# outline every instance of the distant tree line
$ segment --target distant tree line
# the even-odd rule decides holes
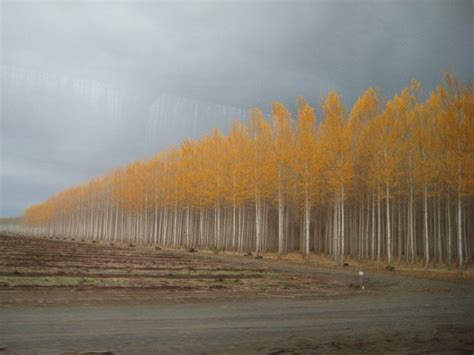
[[[198,140],[188,140],[145,161],[139,161],[62,192],[40,204],[29,207],[25,212],[27,231],[36,235],[153,244],[171,247],[217,248],[224,250],[286,253],[298,249],[305,255],[311,252],[329,255],[340,263],[347,256],[383,261],[390,265],[395,259],[412,263],[423,260],[427,268],[431,264],[464,265],[472,256],[472,236],[474,177],[474,94],[472,83],[464,84],[447,74],[444,82],[423,101],[419,82],[415,81],[390,100],[385,100],[379,91],[369,88],[354,104],[350,111],[346,110],[338,93],[331,91],[321,104],[322,117],[318,121],[314,108],[303,98],[298,98],[296,117],[280,102],[273,102],[270,117],[266,118],[260,109],[251,110],[249,123],[234,122],[227,136],[216,130]]]

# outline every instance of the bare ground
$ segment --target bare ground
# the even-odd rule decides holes
[[[358,266],[354,263],[347,269],[317,267],[312,263],[277,260],[271,257],[260,260],[239,256],[171,251],[158,251],[150,247],[135,247],[40,239],[7,235],[0,235],[0,346],[8,347],[6,353],[61,353],[106,350],[116,353],[242,353],[411,352],[474,353],[474,287],[470,277],[447,281],[409,277],[400,273],[380,273],[365,267],[365,291],[359,288]]]

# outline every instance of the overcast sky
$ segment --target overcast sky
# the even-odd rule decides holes
[[[137,1],[122,2],[66,1],[1,1],[1,127],[0,216],[18,215],[30,204],[42,201],[52,194],[135,159],[148,156],[189,136],[198,137],[216,126],[225,130],[230,120],[237,117],[244,119],[248,108],[258,105],[268,112],[272,100],[280,100],[293,108],[296,96],[303,94],[314,105],[332,89],[341,92],[348,107],[368,86],[377,86],[389,97],[407,85],[412,78],[418,78],[426,91],[433,89],[445,70],[452,70],[463,80],[473,80],[473,4],[470,0],[462,1],[287,1],[183,1],[179,2]]]

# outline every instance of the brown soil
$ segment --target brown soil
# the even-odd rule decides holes
[[[392,274],[433,280],[437,280],[474,283],[474,260],[472,260],[460,270],[454,263],[449,269],[446,265],[431,263],[427,269],[422,259],[413,264],[400,259],[393,262],[394,271],[388,271],[386,268],[386,263],[383,259],[380,262],[369,260],[360,259],[352,257],[346,257],[344,261],[348,264],[345,268],[347,270],[357,271],[361,270],[381,274]],[[306,258],[299,253],[293,252],[283,257],[279,257],[277,254],[271,253],[265,255],[265,259],[301,265],[310,265],[316,267],[332,269],[339,269],[342,267],[335,263],[334,260],[324,255],[309,254]]]
[[[55,295],[60,290],[68,293],[69,301],[73,303],[84,301],[80,291],[94,290],[105,295],[107,290],[114,290],[114,294],[121,293],[125,295],[132,292],[135,298],[138,290],[145,297],[147,291],[152,291],[156,299],[160,292],[163,296],[170,291],[186,291],[186,295],[178,294],[177,298],[194,295],[198,298],[208,298],[207,293],[235,294],[241,295],[245,294],[256,295],[263,293],[294,295],[309,293],[314,296],[339,296],[355,292],[348,283],[334,280],[329,275],[304,273],[296,276],[293,272],[277,270],[261,261],[216,256],[205,253],[188,253],[170,250],[162,250],[158,251],[151,247],[134,247],[74,241],[52,240],[2,234],[0,238],[0,252],[3,256],[0,260],[0,285],[1,303],[54,303],[54,297],[41,298],[42,292],[48,290]],[[104,302],[110,301],[105,297]]]
[[[461,274],[439,268],[427,272],[408,269],[396,264],[394,272],[385,271],[382,265],[350,259],[348,267],[339,267],[329,258],[314,256],[304,259],[296,253],[280,260],[276,255],[266,254],[262,260],[231,253],[191,253],[169,250],[158,251],[151,247],[134,247],[75,241],[51,240],[0,234],[0,334],[7,353],[59,354],[108,350],[114,353],[134,354],[153,353],[251,353],[296,354],[337,352],[412,353],[418,352],[469,353],[474,352],[474,287],[471,268]],[[365,291],[360,288],[359,270],[364,270]]]

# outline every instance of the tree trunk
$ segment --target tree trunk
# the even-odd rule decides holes
[[[392,242],[391,238],[390,215],[390,203],[389,186],[387,182],[386,187],[386,216],[387,222],[386,220],[387,236],[387,241],[386,245],[387,251],[387,261],[389,266],[391,266],[392,260]]]
[[[344,185],[342,185],[341,188],[341,195],[340,199],[341,209],[341,249],[340,253],[341,257],[341,263],[345,262],[344,261],[345,247],[345,236],[344,232],[345,223],[344,218],[345,220],[344,209]]]
[[[305,240],[304,255],[308,255],[309,253],[310,230],[310,210],[309,193],[307,184],[306,183],[305,196]]]
[[[190,206],[188,202],[186,212],[186,247],[189,247],[190,245],[190,233],[189,229],[190,223]]]
[[[429,264],[430,259],[429,252],[429,243],[428,222],[428,214],[427,193],[427,186],[425,182],[424,187],[424,226],[425,246],[425,269],[427,269]]]
[[[280,256],[285,254],[285,250],[284,229],[284,198],[283,189],[282,172],[281,166],[279,170],[278,203],[278,253]]]
[[[413,188],[413,186],[410,182],[410,193],[409,210],[408,208],[409,214],[409,233],[410,245],[411,263],[415,263],[415,259],[414,238],[414,228],[413,207],[413,197],[414,193]]]
[[[441,236],[441,204],[440,199],[441,201],[441,197],[440,194],[437,198],[437,240],[438,256],[438,260],[441,264],[444,260],[443,259],[442,245]]]
[[[380,200],[380,190],[378,187],[377,194],[377,216],[378,214],[377,220],[378,218],[377,227],[377,262],[380,262],[381,246],[381,219]]]
[[[449,192],[447,195],[447,228],[448,240],[447,253],[447,257],[448,269],[452,268],[451,267],[452,259],[452,244],[451,223],[451,210]]]
[[[463,264],[463,253],[462,232],[462,209],[461,192],[461,188],[459,185],[458,192],[458,243],[458,265],[461,270],[462,270]]]
[[[235,174],[233,177],[233,205],[232,224],[232,251],[235,252],[236,242],[236,185]]]
[[[260,231],[261,233],[260,218],[260,208],[258,194],[258,190],[256,186],[255,191],[255,215],[256,221],[255,225],[256,231],[255,230],[256,238],[256,253],[258,257],[260,254],[260,246],[261,238]]]
[[[373,261],[375,258],[375,192],[376,191],[372,190],[372,219],[371,238],[371,257]]]

